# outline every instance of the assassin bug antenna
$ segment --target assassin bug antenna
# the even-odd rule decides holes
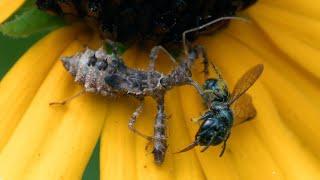
[[[247,22],[249,22],[249,20],[242,17],[228,16],[224,16],[226,17],[222,17],[214,20],[198,27],[197,27],[184,31],[182,35],[182,39],[185,53],[185,55],[188,55],[188,51],[189,51],[186,40],[186,35],[189,33],[201,30],[218,22],[226,20],[239,20]]]

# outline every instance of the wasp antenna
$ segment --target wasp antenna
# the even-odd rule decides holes
[[[201,150],[201,152],[205,152],[210,146],[210,145],[206,146]]]
[[[181,152],[186,152],[192,149],[198,145],[198,143],[199,142],[195,141],[183,149],[179,151],[174,153],[174,154],[183,153]]]

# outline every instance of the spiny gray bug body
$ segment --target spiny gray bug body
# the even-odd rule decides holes
[[[227,87],[216,67],[212,64],[214,69],[220,78],[216,79],[207,79],[208,75],[208,66],[209,62],[205,50],[201,46],[197,45],[192,46],[186,42],[186,34],[192,32],[197,31],[220,21],[234,19],[243,20],[242,18],[232,17],[223,17],[199,27],[185,31],[182,35],[185,58],[168,74],[164,74],[155,70],[155,62],[158,56],[160,50],[164,51],[174,63],[176,63],[172,56],[161,46],[156,46],[151,50],[150,57],[150,61],[148,70],[141,70],[127,67],[117,53],[114,42],[108,41],[113,48],[113,54],[107,54],[103,47],[96,51],[87,49],[83,52],[70,57],[61,58],[66,69],[75,77],[75,81],[83,85],[86,92],[97,93],[107,96],[124,95],[132,96],[140,100],[140,104],[132,115],[129,121],[129,125],[130,130],[147,139],[154,142],[154,149],[153,151],[155,162],[160,165],[164,160],[167,147],[166,124],[166,117],[164,109],[164,97],[166,92],[170,89],[178,86],[189,85],[193,86],[200,95],[207,106],[208,110],[199,120],[204,120],[196,136],[196,140],[190,145],[180,152],[188,151],[198,145],[205,146],[204,150],[213,145],[217,145],[224,141],[222,155],[233,124],[233,118],[238,119],[247,120],[254,117],[256,113],[249,96],[242,96],[251,85],[256,81],[263,71],[263,65],[258,65],[247,72],[238,82],[230,98]],[[157,112],[154,127],[154,137],[147,136],[135,129],[134,125],[144,105],[144,97],[151,96],[157,103]],[[206,81],[203,88],[195,81],[192,78],[191,68],[194,62],[199,57],[203,58],[204,74]],[[50,104],[64,104],[68,101],[77,96],[77,95],[63,101]],[[235,108],[231,112],[230,105],[234,103]],[[84,91],[78,94],[83,94]]]
[[[138,96],[136,97],[150,95],[150,91],[154,91],[157,89],[159,89],[160,83],[153,80],[158,79],[163,76],[161,73],[155,72],[151,72],[148,74],[145,73],[136,69],[128,68],[122,61],[122,60],[114,56],[106,54],[105,49],[101,48],[97,51],[87,49],[83,52],[71,57],[65,57],[61,59],[66,69],[75,77],[75,81],[84,85],[86,92],[98,93],[106,96],[108,95],[127,94]]]
[[[153,152],[156,164],[161,164],[164,160],[167,147],[166,138],[166,117],[164,109],[164,97],[166,92],[173,87],[185,85],[192,85],[201,93],[201,87],[192,79],[191,66],[200,54],[203,58],[205,66],[208,64],[204,50],[201,46],[195,46],[189,49],[187,57],[168,74],[164,74],[155,70],[154,64],[160,50],[167,51],[160,46],[156,46],[151,50],[150,57],[149,70],[140,70],[128,67],[124,64],[121,58],[115,52],[110,55],[102,48],[96,51],[89,49],[70,57],[66,57],[62,58],[63,65],[75,79],[75,81],[83,85],[86,92],[94,93],[98,93],[104,96],[126,95],[135,97],[141,101],[141,103],[132,116],[129,122],[129,128],[136,133],[154,142],[154,148]],[[150,137],[143,134],[136,130],[134,126],[136,120],[143,107],[143,101],[146,96],[152,97],[157,103],[157,113],[154,128],[154,136]],[[205,71],[209,68],[205,67]]]

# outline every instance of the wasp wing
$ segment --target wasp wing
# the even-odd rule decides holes
[[[264,68],[265,67],[261,64],[259,64],[255,66],[247,71],[238,81],[235,86],[228,104],[232,104],[233,103],[241,96],[252,86],[262,73]]]
[[[253,104],[252,105],[252,100],[251,96],[247,94],[243,94],[231,107],[234,117],[235,120],[233,124],[236,125],[238,125],[255,117],[256,115],[256,110]]]

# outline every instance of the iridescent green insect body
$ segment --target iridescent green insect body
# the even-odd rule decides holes
[[[184,152],[189,150],[193,148],[198,145],[203,146],[202,152],[211,146],[214,146],[223,143],[223,148],[220,154],[221,157],[224,152],[226,147],[226,143],[230,135],[232,127],[234,123],[234,118],[242,111],[243,116],[242,119],[247,120],[252,118],[257,114],[251,102],[251,97],[244,94],[255,82],[259,77],[263,71],[263,66],[264,65],[260,64],[255,66],[246,72],[240,79],[237,83],[231,95],[229,92],[227,86],[220,73],[217,68],[213,65],[215,70],[218,75],[218,79],[207,79],[204,84],[203,89],[204,91],[203,98],[209,109],[198,119],[203,122],[202,123],[195,137],[195,141],[191,144],[179,152]],[[240,102],[244,104],[236,109],[232,110],[231,105],[239,99],[241,96],[242,98]],[[243,103],[244,101],[246,105]]]

